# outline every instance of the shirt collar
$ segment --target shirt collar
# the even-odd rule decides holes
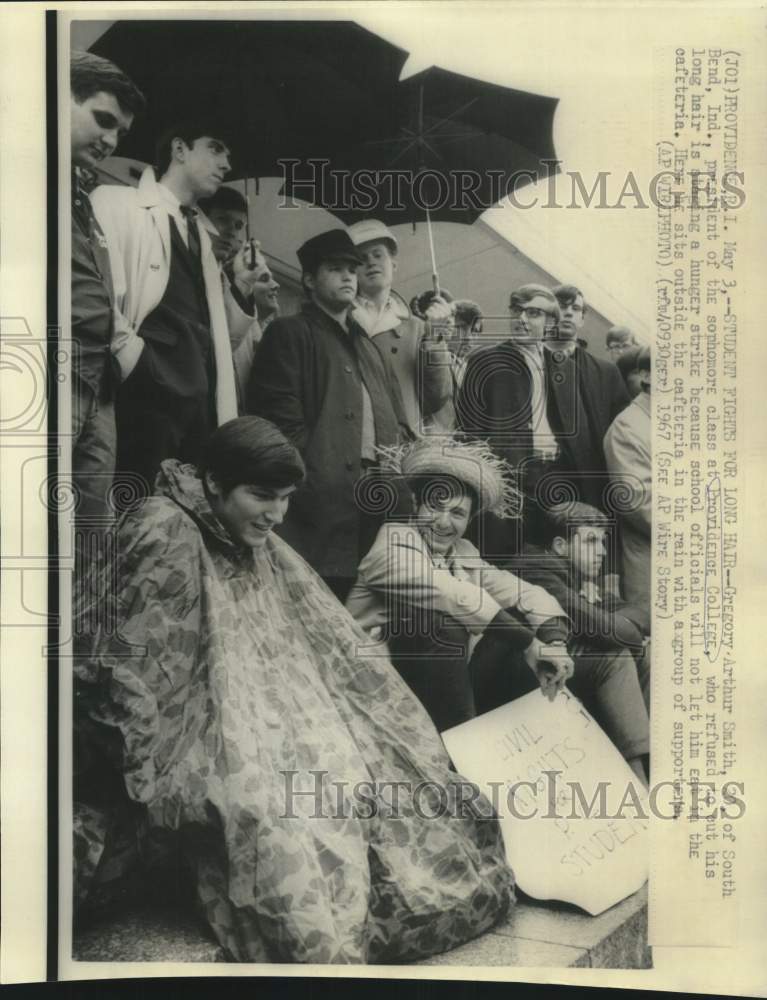
[[[182,216],[180,202],[175,194],[166,186],[161,181],[157,181],[157,186],[160,197],[165,206],[171,214],[178,216]]]
[[[386,331],[392,331],[396,336],[401,336],[401,332],[398,328],[402,322],[410,317],[410,312],[406,304],[397,293],[391,290],[384,306],[380,313],[377,306],[372,301],[361,294],[358,294],[353,311],[354,318],[370,337]]]

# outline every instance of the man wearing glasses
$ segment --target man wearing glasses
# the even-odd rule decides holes
[[[562,310],[554,294],[543,286],[528,283],[512,292],[510,299],[510,338],[500,344],[480,349],[471,354],[457,404],[458,427],[473,437],[487,439],[498,455],[506,460],[517,470],[518,482],[524,496],[523,539],[519,531],[488,519],[484,526],[487,558],[503,559],[520,551],[523,541],[537,542],[543,509],[571,498],[603,508],[603,493],[607,482],[600,421],[582,378],[586,352],[544,348],[544,341],[556,340]]]

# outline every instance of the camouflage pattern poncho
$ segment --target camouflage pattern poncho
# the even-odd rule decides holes
[[[111,601],[118,634],[97,636],[92,657],[79,667],[79,676],[98,692],[93,716],[121,736],[124,781],[130,798],[146,807],[150,825],[178,832],[197,880],[197,894],[208,923],[234,961],[349,963],[410,961],[454,947],[491,927],[513,902],[513,876],[506,864],[498,825],[482,797],[440,817],[440,802],[468,797],[427,714],[384,655],[358,657],[357,647],[370,641],[307,564],[279,538],[269,537],[263,550],[237,548],[211,511],[193,468],[166,461],[155,497],[122,521]],[[383,782],[390,792],[374,799]]]

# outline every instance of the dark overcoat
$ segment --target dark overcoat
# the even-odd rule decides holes
[[[627,391],[616,365],[601,360],[579,347],[570,354],[557,350],[545,350],[548,422],[557,439],[561,454],[560,469],[582,501],[603,507],[606,478],[603,438],[613,419],[630,402]],[[471,435],[487,439],[495,451],[516,469],[533,455],[533,423],[536,417],[532,410],[531,377],[523,355],[511,340],[474,351],[470,356],[456,407],[458,426]]]
[[[384,515],[396,503],[383,488],[366,488],[361,459],[362,433],[362,374],[348,332],[314,304],[306,303],[299,315],[278,319],[268,326],[256,355],[248,388],[247,411],[274,422],[301,452],[307,468],[306,480],[293,497],[279,534],[308,561],[320,576],[355,578],[360,557],[361,506]],[[394,412],[391,422],[406,437],[408,430],[398,383],[391,368],[362,329],[358,327],[370,369],[375,371]],[[377,439],[377,445],[396,445],[399,439],[385,440]]]

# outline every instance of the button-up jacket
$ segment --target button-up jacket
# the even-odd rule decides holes
[[[409,426],[416,433],[426,432],[433,422],[432,417],[452,399],[453,383],[450,365],[451,358],[443,339],[432,339],[425,322],[413,316],[405,302],[393,291],[381,314],[375,318],[372,306],[363,297],[359,297],[352,316],[366,331],[384,357],[390,362],[398,380]]]
[[[355,577],[359,558],[360,497],[355,497],[355,487],[361,475],[363,396],[362,377],[349,332],[313,303],[305,303],[299,315],[279,318],[269,325],[258,348],[247,395],[247,411],[273,421],[303,454],[307,469],[306,481],[293,497],[280,533],[322,576]],[[395,419],[406,436],[407,425],[396,377],[360,328],[353,334],[361,339],[372,367],[378,371],[382,387],[390,397]],[[393,445],[398,441],[378,440],[378,445]]]

